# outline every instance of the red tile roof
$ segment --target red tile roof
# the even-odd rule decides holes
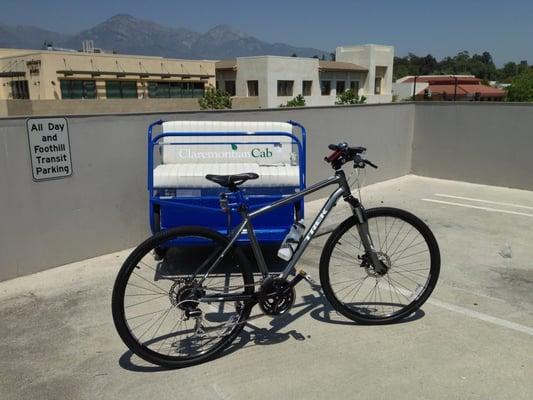
[[[457,84],[457,95],[462,97],[468,95],[474,96],[476,93],[480,93],[481,97],[505,97],[505,92],[504,90],[480,84]],[[425,89],[429,89],[432,95],[445,93],[449,96],[453,96],[455,92],[455,84],[448,85],[444,85],[440,84],[434,85],[431,84]],[[419,91],[418,94],[423,94],[424,90]]]
[[[456,78],[458,83],[463,83],[468,84],[481,82],[480,79],[473,76],[459,75],[424,75],[420,76],[416,76],[416,82],[426,82],[432,84],[455,84]],[[409,76],[400,81],[403,83],[409,83],[414,82],[415,78],[414,76]]]
[[[479,84],[477,85],[458,85],[468,93],[479,93],[483,96],[490,97],[497,97],[501,96],[502,98],[505,94],[505,91],[501,89],[485,85]]]

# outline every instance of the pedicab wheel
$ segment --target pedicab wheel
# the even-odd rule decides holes
[[[217,266],[208,272],[212,264],[228,243],[228,239],[218,233],[203,227],[180,227],[159,232],[139,245],[124,262],[115,281],[112,297],[112,313],[115,326],[121,338],[131,351],[144,360],[168,368],[187,367],[207,361],[217,356],[232,343],[244,326],[254,303],[251,299],[235,301],[215,302],[205,300],[205,296],[227,293],[252,295],[254,291],[253,277],[248,260],[238,248],[232,248]],[[156,248],[166,248],[165,259],[157,261],[153,254]]]

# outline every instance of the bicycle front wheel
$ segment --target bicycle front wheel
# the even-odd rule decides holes
[[[410,315],[418,309],[429,297],[437,282],[440,269],[440,254],[436,239],[427,225],[413,214],[403,210],[392,208],[375,208],[366,211],[369,233],[379,261],[384,268],[378,273],[372,266],[360,239],[355,217],[348,218],[330,235],[323,250],[320,263],[320,280],[326,297],[335,309],[347,318],[362,324],[382,324],[394,322]]]
[[[113,291],[112,302],[113,319],[117,330],[124,343],[138,356],[149,362],[170,368],[186,367],[206,361],[214,357],[232,342],[243,328],[253,305],[251,297],[254,291],[253,277],[248,261],[239,249],[232,248],[214,268],[211,268],[228,243],[228,239],[214,231],[200,227],[180,227],[158,233],[139,245],[125,261],[117,277]],[[234,295],[231,301],[211,301],[215,296]]]

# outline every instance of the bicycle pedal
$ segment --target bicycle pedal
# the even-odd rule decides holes
[[[315,285],[316,283],[316,282],[308,273],[303,270],[300,270],[299,273],[306,281],[312,285]]]

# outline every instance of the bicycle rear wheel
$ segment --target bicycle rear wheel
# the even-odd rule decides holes
[[[200,227],[180,227],[158,233],[139,245],[125,261],[118,275],[113,289],[112,304],[113,319],[117,330],[124,343],[138,356],[149,362],[170,368],[185,367],[207,361],[217,355],[234,340],[243,327],[254,303],[247,297],[235,301],[215,302],[204,300],[211,295],[232,294],[252,295],[254,291],[253,277],[248,261],[239,249],[233,248],[213,270],[208,271],[227,244],[228,239],[214,231]]]
[[[320,263],[320,279],[325,295],[334,308],[346,317],[361,324],[382,324],[394,322],[412,314],[427,300],[436,285],[440,269],[440,255],[437,242],[428,226],[413,214],[403,210],[392,208],[375,208],[366,211],[370,236],[380,261],[385,267],[385,273],[377,273],[373,268],[359,237],[356,217],[351,217],[344,221],[329,237],[323,250]]]

